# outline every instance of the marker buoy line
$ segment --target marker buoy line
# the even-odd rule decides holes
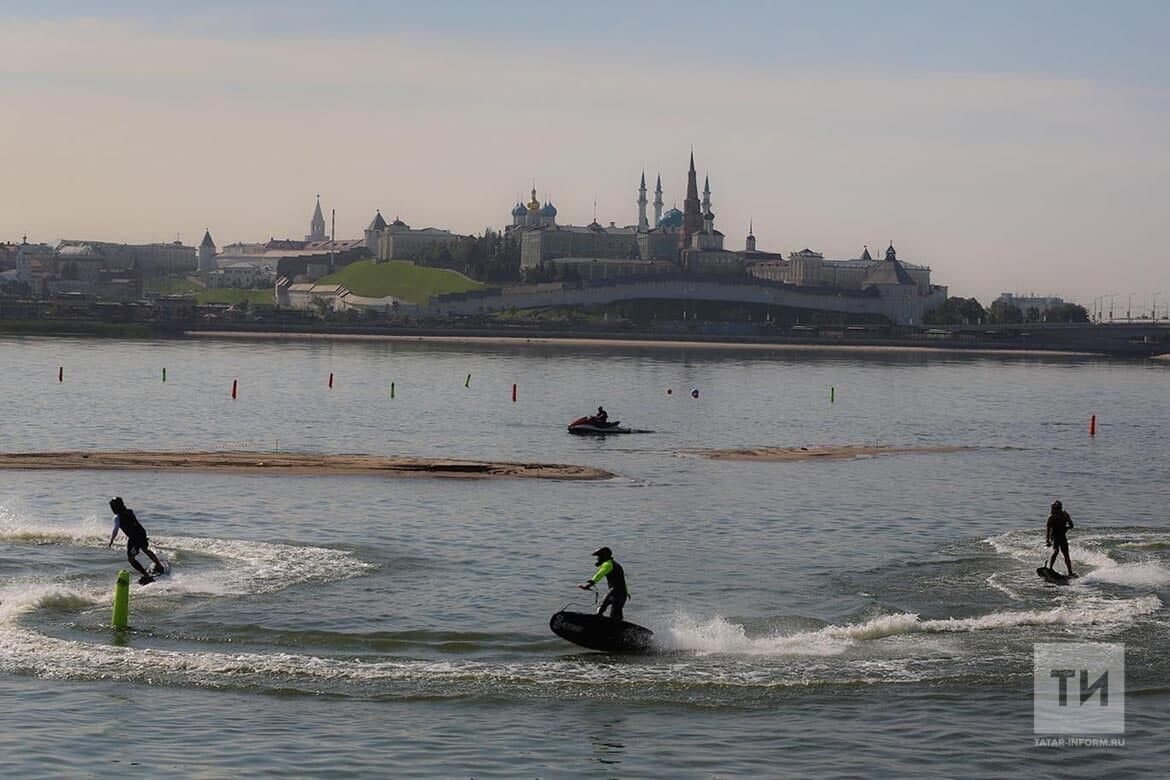
[[[470,381],[471,377],[471,374],[469,373],[466,378],[465,383],[465,388],[469,388]]]
[[[61,366],[60,368],[59,366],[58,376],[58,380],[59,382],[63,382],[63,366]]]
[[[1097,415],[1093,414],[1090,419],[1089,432],[1090,436],[1095,436],[1096,430],[1096,416]]]
[[[328,388],[332,389],[333,387],[334,380],[334,376],[333,372],[329,372],[328,383]]]
[[[514,404],[517,400],[517,387],[516,383],[512,383],[512,388],[511,399]]]
[[[166,369],[164,366],[162,369],[162,382],[165,383],[166,381]]]
[[[395,397],[395,383],[391,381],[390,388],[390,398],[392,401]]]
[[[238,379],[233,379],[231,391],[231,397],[234,401],[237,397]]]

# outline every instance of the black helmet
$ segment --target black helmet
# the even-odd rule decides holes
[[[1058,500],[1054,501],[1051,507],[1054,510],[1061,510],[1062,508],[1062,503]]]
[[[603,408],[600,404],[598,407],[598,412],[602,412],[603,410]]]
[[[607,547],[602,547],[591,553],[603,561],[608,560],[612,558],[612,551]]]
[[[122,497],[115,497],[109,501],[109,505],[112,510],[116,512],[121,510],[125,508],[125,506]]]

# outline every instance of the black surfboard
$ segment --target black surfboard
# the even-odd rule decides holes
[[[1075,576],[1070,577],[1069,575],[1061,574],[1045,566],[1037,568],[1036,572],[1042,578],[1051,583],[1061,585],[1068,585]]]
[[[653,648],[653,632],[639,625],[590,613],[572,612],[561,610],[550,617],[550,629],[561,638],[590,649],[608,652],[647,652]]]

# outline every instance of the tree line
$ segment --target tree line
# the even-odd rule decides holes
[[[414,259],[419,265],[446,268],[457,271],[475,280],[485,282],[514,282],[520,280],[520,246],[518,241],[489,229],[481,236],[467,236],[451,243],[424,246],[418,250]]]
[[[1078,304],[1064,303],[1042,310],[1034,305],[1025,310],[1003,299],[998,299],[985,309],[976,298],[950,297],[939,307],[924,315],[924,323],[930,325],[1018,324],[1048,322],[1070,323],[1075,322],[1090,322],[1088,310]]]

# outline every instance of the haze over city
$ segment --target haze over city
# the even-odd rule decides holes
[[[303,235],[317,195],[336,215],[338,237],[358,237],[375,212],[466,233],[505,226],[510,207],[533,187],[556,202],[563,223],[634,223],[639,176],[662,176],[667,206],[682,204],[689,152],[711,184],[713,204],[729,246],[740,247],[751,223],[760,248],[787,253],[807,246],[837,258],[896,243],[900,258],[931,266],[936,282],[988,303],[1002,291],[1050,293],[1086,304],[1103,295],[1144,307],[1170,299],[1170,271],[1163,256],[1170,199],[1168,56],[1160,39],[1170,13],[1162,3],[996,2],[970,7],[932,3],[588,3],[497,6],[485,3],[232,3],[16,2],[0,11],[8,54],[0,66],[5,132],[0,241],[88,239],[133,242],[181,240],[194,245],[208,227],[219,244]]]

